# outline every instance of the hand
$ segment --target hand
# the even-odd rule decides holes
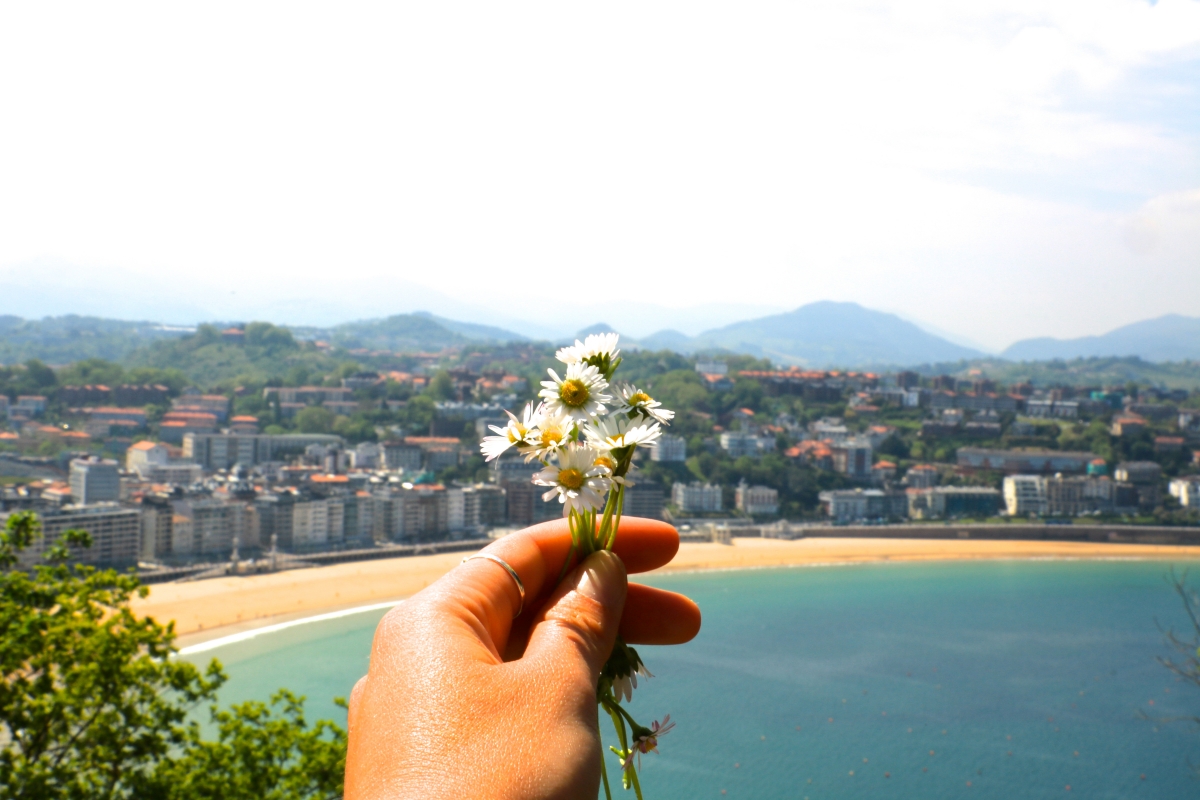
[[[678,548],[678,535],[672,526],[651,520],[622,518],[613,551],[593,554],[555,586],[571,542],[565,519],[537,525],[499,540],[485,550],[505,560],[520,575],[527,592],[524,611],[514,619],[521,602],[515,581],[500,565],[484,559],[469,560],[389,612],[376,629],[368,674],[356,684],[350,698],[345,796],[349,800],[393,798],[509,798],[525,800],[596,797],[599,791],[601,747],[596,707],[596,680],[619,632],[629,644],[680,644],[693,638],[701,626],[698,606],[682,595],[626,582],[626,572],[648,571],[671,561]],[[610,779],[620,774],[609,765]]]

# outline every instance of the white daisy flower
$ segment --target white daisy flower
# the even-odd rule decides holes
[[[532,429],[539,425],[542,415],[542,406],[535,407],[530,403],[525,406],[521,420],[506,410],[511,421],[503,428],[494,425],[489,427],[496,435],[483,438],[480,445],[481,450],[488,461],[495,459],[511,447],[515,445],[519,446],[525,442]]]
[[[604,359],[611,361],[617,358],[620,352],[617,346],[619,339],[619,334],[613,332],[590,334],[582,341],[577,339],[574,345],[561,348],[556,353],[556,358],[567,364]]]
[[[639,419],[630,419],[627,415],[617,415],[594,419],[582,427],[584,435],[592,446],[607,451],[639,445],[646,446],[655,446],[662,433],[660,425],[656,422],[646,424]]]
[[[619,699],[624,697],[625,701],[631,701],[633,690],[637,688],[637,677],[639,674],[648,678],[653,676],[639,660],[636,671],[630,673],[630,674],[618,677],[613,680],[613,691],[615,696]]]
[[[655,400],[645,392],[639,390],[633,385],[626,384],[619,387],[618,391],[622,402],[618,412],[624,413],[631,417],[638,416],[648,419],[652,419],[664,425],[668,425],[675,415],[673,411],[663,408],[661,403]]]
[[[543,412],[549,415],[566,415],[577,421],[583,421],[606,411],[605,403],[611,402],[611,397],[604,392],[608,389],[608,383],[597,368],[580,362],[568,365],[564,377],[560,378],[552,368],[548,370],[552,381],[542,381],[543,390],[538,394],[545,399]]]
[[[532,478],[535,484],[551,487],[542,497],[546,502],[557,496],[560,503],[564,505],[564,513],[568,514],[573,510],[586,511],[602,508],[605,496],[610,484],[606,468],[594,464],[600,453],[591,447],[572,442],[566,448],[557,452],[557,464],[548,466]]]
[[[564,415],[556,415],[550,416],[542,415],[535,428],[529,431],[522,443],[518,444],[519,451],[526,456],[527,462],[537,458],[546,459],[554,452],[566,446],[570,440],[575,423],[571,417]]]

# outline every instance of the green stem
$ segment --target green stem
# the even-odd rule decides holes
[[[616,713],[608,702],[605,702],[605,707],[613,721],[614,727],[617,733],[621,747],[622,753],[628,753],[629,749],[625,733],[624,720]],[[622,780],[624,788],[628,789],[630,785],[628,774],[633,770],[623,770],[622,771]]]
[[[606,800],[612,800],[612,794],[607,773],[605,753],[603,747],[602,730],[601,732],[598,720],[598,733],[601,738],[601,760],[602,778],[605,795]]]

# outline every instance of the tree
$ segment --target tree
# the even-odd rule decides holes
[[[203,741],[198,724],[186,717],[200,703],[213,700],[226,677],[215,659],[202,674],[194,665],[174,659],[174,628],[131,613],[130,597],[148,592],[135,576],[68,563],[72,549],[91,546],[88,533],[71,530],[45,550],[45,561],[28,572],[19,568],[22,553],[41,536],[39,519],[32,513],[11,514],[0,536],[0,723],[9,739],[0,750],[0,798],[142,798],[172,800],[197,797],[301,799],[340,797],[346,738],[344,730],[325,720],[308,729],[302,716],[302,699],[281,691],[268,708],[257,702],[212,712],[220,730],[217,742]]]
[[[436,400],[448,400],[453,397],[454,389],[453,381],[448,372],[442,370],[437,372],[429,382],[425,393]]]
[[[332,430],[334,419],[334,413],[322,406],[312,406],[300,410],[296,415],[295,422],[298,430],[305,433],[316,433],[321,434],[328,433]]]

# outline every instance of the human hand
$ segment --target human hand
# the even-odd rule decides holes
[[[539,800],[598,796],[601,758],[596,699],[597,679],[619,633],[630,644],[678,644],[692,639],[701,627],[699,607],[682,595],[626,582],[626,572],[648,571],[669,562],[678,549],[678,535],[672,526],[651,520],[622,518],[612,552],[596,552],[554,586],[571,544],[566,520],[543,523],[501,539],[485,549],[513,566],[526,587],[525,610],[514,620],[521,601],[514,579],[498,564],[482,559],[469,560],[386,614],[375,632],[368,674],[356,684],[350,698],[345,793],[346,800],[468,798]]]

